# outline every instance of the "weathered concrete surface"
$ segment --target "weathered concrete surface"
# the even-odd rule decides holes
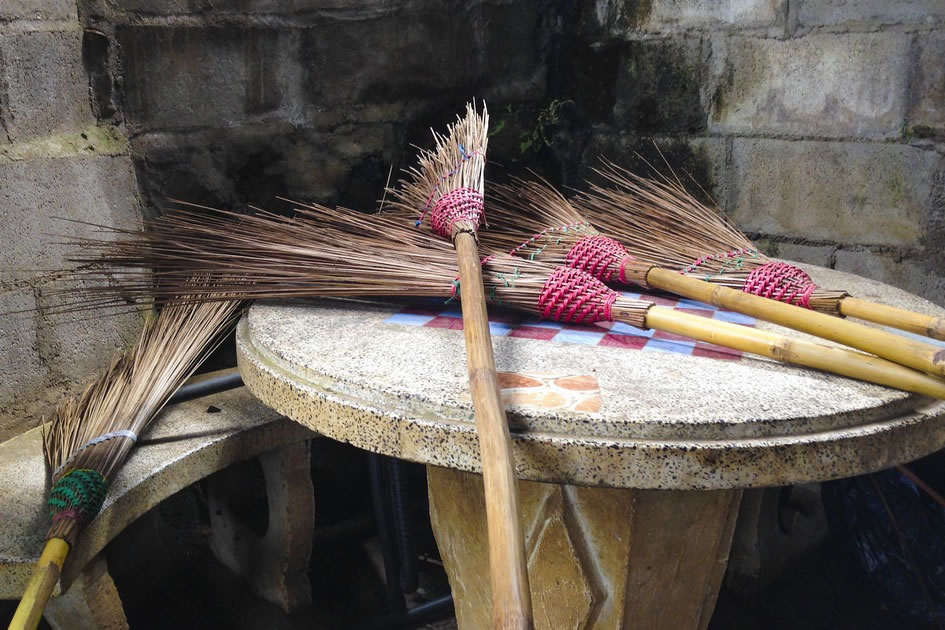
[[[813,35],[789,40],[764,39],[721,35],[713,40],[714,89],[710,128],[718,132],[788,134],[802,136],[886,138],[901,134],[906,106],[910,37],[902,33],[853,33]]]
[[[942,170],[942,157],[934,152],[896,144],[866,144],[846,142],[797,142],[781,140],[736,138],[733,145],[733,161],[735,188],[732,192],[732,216],[743,230],[824,241],[913,247],[923,235],[923,226],[937,204],[930,175]]]

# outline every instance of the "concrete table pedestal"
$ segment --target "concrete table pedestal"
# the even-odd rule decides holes
[[[516,471],[519,477],[537,628],[705,628],[723,576],[742,489],[830,479],[878,470],[926,455],[945,446],[945,404],[898,391],[749,356],[735,356],[715,347],[625,327],[560,327],[496,312],[493,341],[515,449]],[[409,306],[367,300],[255,304],[236,330],[238,358],[246,386],[267,405],[321,434],[372,451],[428,465],[431,516],[454,593],[460,628],[488,627],[490,617],[488,571],[478,444],[465,370],[461,321],[439,301]],[[826,269],[806,267],[817,283],[897,306],[941,316],[944,310],[898,289]],[[683,300],[673,307],[800,337],[806,336]]]
[[[698,630],[707,627],[723,577],[742,490],[674,491],[598,488],[524,481],[520,485],[530,584],[536,628],[553,629],[613,628]],[[456,603],[456,615],[460,628],[489,628],[491,621],[488,559],[483,552],[487,544],[484,497],[481,475],[430,466],[428,472],[431,520]]]

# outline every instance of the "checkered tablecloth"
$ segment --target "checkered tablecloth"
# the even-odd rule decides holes
[[[741,352],[659,331],[641,329],[622,323],[607,322],[589,326],[564,324],[540,320],[522,313],[490,307],[490,330],[493,337],[507,336],[541,340],[553,342],[603,346],[635,350],[665,352],[738,361],[742,356]],[[396,325],[449,329],[461,331],[463,327],[459,303],[455,301],[445,303],[441,300],[426,300],[406,306],[384,322]],[[627,297],[640,298],[687,313],[748,326],[754,326],[755,318],[722,310],[703,303],[685,299],[676,299],[637,293],[623,293]]]

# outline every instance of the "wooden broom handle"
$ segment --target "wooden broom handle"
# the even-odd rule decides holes
[[[892,327],[940,340],[945,340],[945,319],[918,313],[853,297],[845,297],[840,302],[840,312],[845,316],[857,318]]]
[[[940,377],[945,376],[945,350],[889,332],[839,318],[707,282],[672,271],[653,267],[647,272],[646,283],[654,287],[730,310],[749,315],[865,351],[875,355]]]
[[[667,307],[653,306],[646,311],[646,326],[652,328],[774,359],[787,363],[812,368],[940,399],[945,399],[945,381],[887,360],[845,349],[829,347],[804,340],[790,338],[774,333],[736,324],[711,319],[677,311]]]
[[[524,538],[519,507],[517,478],[515,474],[511,438],[500,394],[487,315],[478,245],[472,232],[459,232],[454,239],[460,274],[460,291],[470,388],[475,412],[485,490],[494,628],[513,630],[533,629],[533,621],[527,572]]]
[[[62,567],[69,550],[69,545],[64,540],[57,538],[52,538],[47,541],[33,574],[21,599],[9,626],[9,630],[35,630],[40,622],[46,605],[59,578]]]

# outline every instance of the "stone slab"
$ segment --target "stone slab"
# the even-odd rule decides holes
[[[149,432],[144,435],[111,486],[101,512],[83,532],[67,561],[61,584],[66,588],[84,566],[103,549],[106,544],[139,516],[179,490],[231,464],[287,444],[311,438],[313,433],[294,423],[288,422],[262,404],[244,389],[237,390],[169,407]],[[47,522],[45,503],[47,488],[39,428],[0,444],[0,520],[4,525],[4,535],[0,539],[0,599],[19,599],[42,548]],[[212,404],[220,412],[208,413],[208,406]]]
[[[733,142],[733,182],[731,215],[742,230],[757,233],[854,244],[913,246],[922,238],[922,226],[935,205],[933,182],[942,168],[941,158],[934,152],[899,144],[801,141],[737,138]]]
[[[15,142],[37,137],[65,133],[87,127],[95,122],[91,112],[88,78],[82,66],[81,30],[76,29],[67,31],[32,31],[0,35],[0,116],[9,139]]]
[[[713,76],[710,87],[714,94],[709,122],[710,130],[722,133],[783,134],[837,138],[891,138],[901,135],[906,105],[910,36],[904,33],[813,34],[802,38],[784,40],[735,36],[718,36],[713,39]]]
[[[539,340],[501,336],[493,338],[498,371],[521,373],[537,372],[595,376],[603,405],[598,413],[563,412],[513,405],[508,410],[517,450],[517,471],[522,478],[622,487],[697,489],[762,486],[839,477],[877,469],[927,454],[945,443],[945,405],[869,384],[759,359],[732,362],[662,353],[631,353],[615,348],[547,343]],[[257,303],[242,320],[237,333],[239,365],[247,385],[258,397],[288,416],[327,435],[373,451],[435,465],[477,471],[480,464],[463,357],[463,337],[456,330],[398,326],[383,323],[398,307],[387,303],[324,301],[308,303]],[[944,310],[898,289],[822,268],[809,268],[814,280],[825,286],[842,287],[861,297],[938,315]]]

